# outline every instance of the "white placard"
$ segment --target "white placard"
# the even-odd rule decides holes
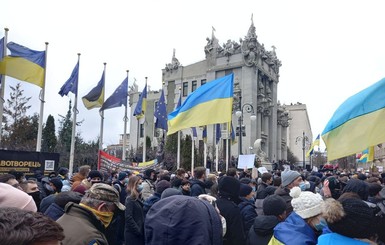
[[[254,167],[255,155],[256,154],[250,154],[248,155],[239,155],[238,164],[238,169],[244,169],[246,167],[247,169],[252,168]]]
[[[258,170],[261,174],[268,173],[268,169],[267,171],[266,167],[259,167]]]

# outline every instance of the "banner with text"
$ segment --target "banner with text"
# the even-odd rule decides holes
[[[43,171],[44,175],[48,175],[48,173],[56,170],[58,166],[60,154],[56,153],[36,152],[19,151],[5,150],[0,150],[0,174],[8,173],[10,170],[14,170],[25,173],[26,177],[33,176],[35,171],[38,170]]]

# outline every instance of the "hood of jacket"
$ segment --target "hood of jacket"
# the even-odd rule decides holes
[[[279,220],[276,216],[270,215],[260,215],[255,218],[253,226],[253,229],[256,234],[263,236],[272,235],[274,230],[274,227],[281,222]]]

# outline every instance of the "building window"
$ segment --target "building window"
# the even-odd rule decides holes
[[[202,79],[201,82],[201,86],[205,84],[206,84],[206,79]]]
[[[193,93],[196,89],[197,87],[197,81],[195,80],[193,81],[192,82],[192,91]]]
[[[183,97],[186,97],[188,94],[188,82],[184,82],[183,85],[182,93]]]
[[[233,74],[233,69],[227,69],[226,71],[225,69],[225,74],[226,76],[231,74],[232,72]]]

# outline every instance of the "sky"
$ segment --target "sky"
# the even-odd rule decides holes
[[[281,104],[300,103],[306,104],[312,132],[314,138],[321,133],[334,112],[346,99],[385,77],[385,36],[383,16],[384,2],[379,0],[365,1],[350,0],[330,1],[288,0],[216,1],[188,1],[166,0],[129,1],[125,0],[103,1],[99,0],[65,1],[37,0],[3,0],[1,4],[0,25],[0,38],[4,36],[4,28],[9,28],[8,41],[12,41],[32,49],[41,51],[45,49],[45,42],[49,42],[48,49],[45,102],[43,122],[50,114],[55,117],[57,127],[59,117],[67,114],[69,99],[75,100],[73,94],[61,97],[58,92],[71,73],[77,61],[77,53],[81,53],[80,63],[78,111],[77,120],[83,122],[77,129],[86,141],[96,140],[100,130],[100,117],[97,109],[87,110],[81,100],[99,81],[104,68],[103,63],[107,62],[106,71],[105,100],[110,96],[127,75],[125,70],[129,70],[129,86],[136,80],[141,92],[147,76],[150,90],[160,90],[162,85],[162,70],[171,60],[174,47],[179,61],[185,66],[205,59],[204,47],[213,27],[221,45],[229,39],[237,41],[247,35],[252,15],[259,42],[269,51],[274,44],[278,58],[282,61],[278,89],[278,99]],[[124,107],[105,110],[103,145],[116,144],[123,133]],[[30,114],[39,113],[40,105],[38,98],[40,88],[35,85],[21,82],[26,96],[32,96]],[[20,81],[7,77],[5,99],[9,97],[9,85],[13,86]]]

